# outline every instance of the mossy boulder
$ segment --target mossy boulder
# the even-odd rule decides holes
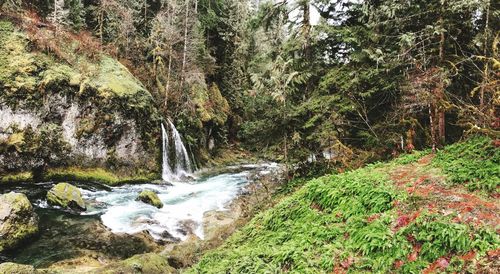
[[[150,190],[143,190],[139,195],[136,200],[141,201],[148,204],[152,205],[158,208],[162,208],[163,206],[163,204],[156,193]]]
[[[96,272],[102,274],[127,273],[136,273],[159,274],[163,274],[176,273],[178,272],[167,263],[167,258],[161,255],[154,253],[148,253],[136,255],[128,259],[119,262],[113,263]]]
[[[0,264],[0,273],[11,274],[11,273],[18,274],[33,274],[37,273],[37,272],[33,266],[29,265],[25,265],[8,262]]]
[[[34,213],[32,205],[24,194],[11,192],[0,196],[0,252],[16,247],[18,244],[34,235],[38,232],[38,216]]]
[[[82,211],[86,210],[86,206],[81,194],[80,190],[76,187],[70,184],[66,183],[59,183],[49,190],[47,194],[47,202],[52,205],[61,206],[62,208],[75,210]]]
[[[186,240],[179,244],[173,247],[171,251],[167,252],[169,262],[173,267],[178,268],[185,268],[190,266],[194,264],[197,260],[201,254],[203,248],[202,243],[200,238],[193,234],[190,234]]]
[[[113,172],[122,177],[141,177],[147,173],[159,173],[160,167],[159,156],[161,152],[157,143],[160,132],[161,115],[152,96],[141,82],[119,61],[96,49],[87,51],[87,45],[80,45],[81,41],[64,35],[58,36],[48,28],[34,28],[35,33],[27,34],[23,28],[5,18],[0,18],[0,103],[0,169],[0,173],[29,171],[33,169],[33,165],[43,160],[46,167],[77,166],[87,168],[112,168]],[[52,37],[50,42],[55,48],[49,52],[37,50],[44,42],[33,37]],[[54,142],[47,143],[42,148],[37,141],[48,134],[42,132],[43,127],[51,127],[50,135]],[[64,147],[64,153],[57,153],[54,161],[39,152],[60,150]]]

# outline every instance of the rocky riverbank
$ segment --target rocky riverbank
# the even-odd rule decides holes
[[[281,183],[281,168],[276,168],[252,171],[257,166],[251,165],[240,165],[226,168],[224,172],[232,172],[237,173],[248,169],[247,179],[251,182],[241,189],[235,199],[223,211],[217,210],[205,212],[202,223],[203,231],[202,239],[194,233],[199,224],[187,220],[182,223],[181,228],[186,236],[184,241],[171,235],[164,234],[161,239],[155,238],[146,231],[131,235],[124,233],[114,233],[102,223],[98,216],[92,215],[75,215],[76,212],[51,207],[45,208],[36,207],[35,210],[40,219],[39,227],[40,232],[34,239],[34,243],[7,253],[7,257],[0,261],[13,261],[17,263],[34,265],[40,273],[109,273],[135,273],[165,273],[169,271],[175,272],[179,269],[189,266],[196,262],[198,257],[206,251],[219,245],[232,233],[252,216],[257,208],[263,207],[271,201],[270,196]],[[43,197],[53,188],[51,184],[40,184],[29,190],[22,188],[18,185],[11,190],[23,191],[29,194],[31,200],[39,204]],[[102,186],[98,184],[80,184],[79,187],[89,187],[95,192]]]

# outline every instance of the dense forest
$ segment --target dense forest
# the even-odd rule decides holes
[[[499,264],[500,100],[500,2],[487,0],[16,0],[0,0],[0,195],[0,235],[8,235],[0,241],[0,271],[16,273],[250,273],[430,273],[445,271],[463,273],[498,273]]]
[[[204,153],[210,148],[240,142],[250,149],[272,151],[291,161],[303,161],[312,156],[322,158],[324,152],[335,150],[336,160],[346,161],[361,151],[371,151],[375,154],[360,156],[366,158],[387,156],[416,148],[438,147],[477,132],[493,135],[498,134],[498,36],[499,14],[497,2],[484,0],[428,1],[221,1],[208,0],[158,1],[62,1],[2,1],[3,16],[11,16],[29,22],[24,24],[34,45],[71,63],[76,61],[59,49],[60,41],[75,36],[85,45],[81,50],[91,55],[103,51],[117,58],[139,79],[153,95],[163,114],[174,119],[192,149]],[[53,32],[44,32],[43,28],[51,28]]]

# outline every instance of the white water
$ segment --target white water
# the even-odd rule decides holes
[[[194,181],[193,183],[176,183],[172,186],[148,184],[115,187],[110,191],[94,191],[82,190],[83,197],[89,205],[86,215],[100,214],[104,224],[114,232],[122,232],[131,234],[146,230],[150,232],[153,237],[159,239],[164,231],[168,231],[171,235],[183,240],[187,237],[186,228],[182,229],[184,223],[188,223],[188,230],[192,230],[194,234],[203,239],[203,216],[205,212],[213,210],[225,210],[228,203],[236,197],[245,185],[249,183],[249,177],[251,173],[263,175],[277,169],[277,164],[264,164],[260,165],[241,166],[247,170],[235,173],[226,173]],[[149,189],[157,192],[160,199],[164,204],[164,208],[158,209],[152,206],[135,200],[139,192],[145,189]]]
[[[161,124],[162,132],[162,176],[163,180],[167,181],[172,179],[172,174],[173,174],[168,160],[169,156],[168,154],[169,152],[169,145],[168,134],[163,124]]]
[[[172,160],[170,156],[172,156],[170,152],[169,135],[167,130],[162,123],[162,130],[162,168],[162,179],[169,182],[176,181],[180,181],[186,178],[189,178],[191,173],[193,172],[189,156],[185,147],[182,141],[181,136],[171,121],[167,119],[169,127],[171,131],[171,135],[173,142],[174,151]],[[172,161],[174,165],[172,169]]]

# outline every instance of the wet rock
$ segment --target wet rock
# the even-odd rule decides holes
[[[198,225],[195,221],[191,220],[183,220],[179,222],[179,227],[177,230],[177,232],[181,233],[183,235],[187,235],[194,234],[194,231],[197,229]]]
[[[148,204],[152,205],[158,208],[162,208],[163,206],[163,204],[156,193],[150,190],[143,190],[139,195],[136,200],[141,201]]]
[[[24,194],[11,192],[0,196],[0,252],[13,248],[23,241],[34,235],[38,232],[38,216],[34,213],[32,205]]]
[[[33,266],[29,265],[25,265],[8,262],[0,264],[0,273],[11,274],[11,273],[18,274],[33,274],[37,273]]]
[[[168,261],[171,266],[177,269],[187,267],[193,265],[196,261],[202,249],[201,239],[192,233],[185,241],[173,247],[173,248],[168,254]]]
[[[160,223],[156,220],[141,216],[137,217],[132,224],[134,226],[138,226],[143,224],[150,225],[155,225]]]
[[[173,186],[174,185],[170,182],[162,180],[154,180],[150,183],[154,184],[161,185]]]
[[[66,183],[59,183],[49,190],[47,194],[47,202],[52,205],[62,206],[62,208],[75,210],[82,211],[86,211],[86,206],[81,194],[80,190],[76,187],[70,184]]]
[[[159,235],[162,237],[162,242],[167,243],[167,242],[172,243],[177,243],[181,241],[182,240],[174,236],[166,230]]]

